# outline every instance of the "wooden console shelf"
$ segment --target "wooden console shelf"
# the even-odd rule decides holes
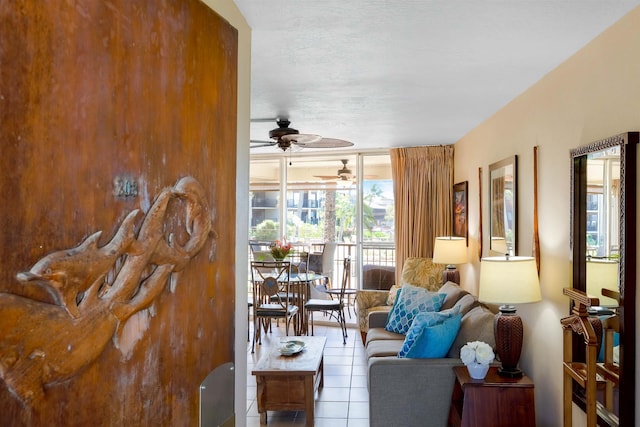
[[[496,367],[491,367],[484,380],[478,380],[470,379],[466,366],[458,366],[453,368],[456,376],[449,418],[449,427],[510,427],[515,426],[528,427],[535,427],[534,383],[527,377],[517,378],[507,378],[499,376]]]

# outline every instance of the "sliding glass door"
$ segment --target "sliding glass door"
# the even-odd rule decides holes
[[[267,241],[285,238],[296,246],[313,251],[318,249],[326,242],[335,242],[337,247],[334,259],[335,265],[333,283],[339,283],[343,259],[348,256],[352,259],[353,286],[360,283],[359,273],[364,265],[382,265],[393,266],[395,262],[393,198],[389,153],[328,155],[314,154],[284,157],[255,156],[251,160],[251,188],[250,240]]]

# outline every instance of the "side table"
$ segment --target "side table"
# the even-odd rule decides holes
[[[497,372],[498,367],[491,367],[484,380],[471,379],[465,366],[457,366],[453,368],[456,376],[450,409],[449,422],[449,427],[510,427],[515,426],[528,427],[535,427],[534,383],[528,377],[516,378],[507,378],[499,376]]]

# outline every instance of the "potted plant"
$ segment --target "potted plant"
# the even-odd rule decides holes
[[[488,371],[490,363],[494,360],[495,356],[492,348],[487,343],[480,341],[474,341],[466,343],[461,349],[460,356],[463,362],[467,367],[470,376],[474,379],[484,379]]]

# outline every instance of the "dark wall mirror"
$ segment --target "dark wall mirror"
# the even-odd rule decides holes
[[[489,214],[490,234],[489,248],[493,255],[502,254],[516,255],[517,231],[517,157],[513,156],[501,161],[489,165],[489,199],[490,205]]]
[[[619,383],[614,389],[614,396],[608,402],[601,394],[598,399],[598,414],[601,425],[634,425],[635,412],[635,299],[636,219],[635,215],[636,197],[636,179],[638,132],[629,132],[571,150],[572,166],[572,229],[573,287],[600,299],[600,306],[591,309],[590,314],[603,320],[605,328],[615,324],[612,341],[604,340],[598,361],[604,363],[606,347],[610,345],[611,359],[619,373]],[[578,389],[573,399],[581,406],[586,405]]]

